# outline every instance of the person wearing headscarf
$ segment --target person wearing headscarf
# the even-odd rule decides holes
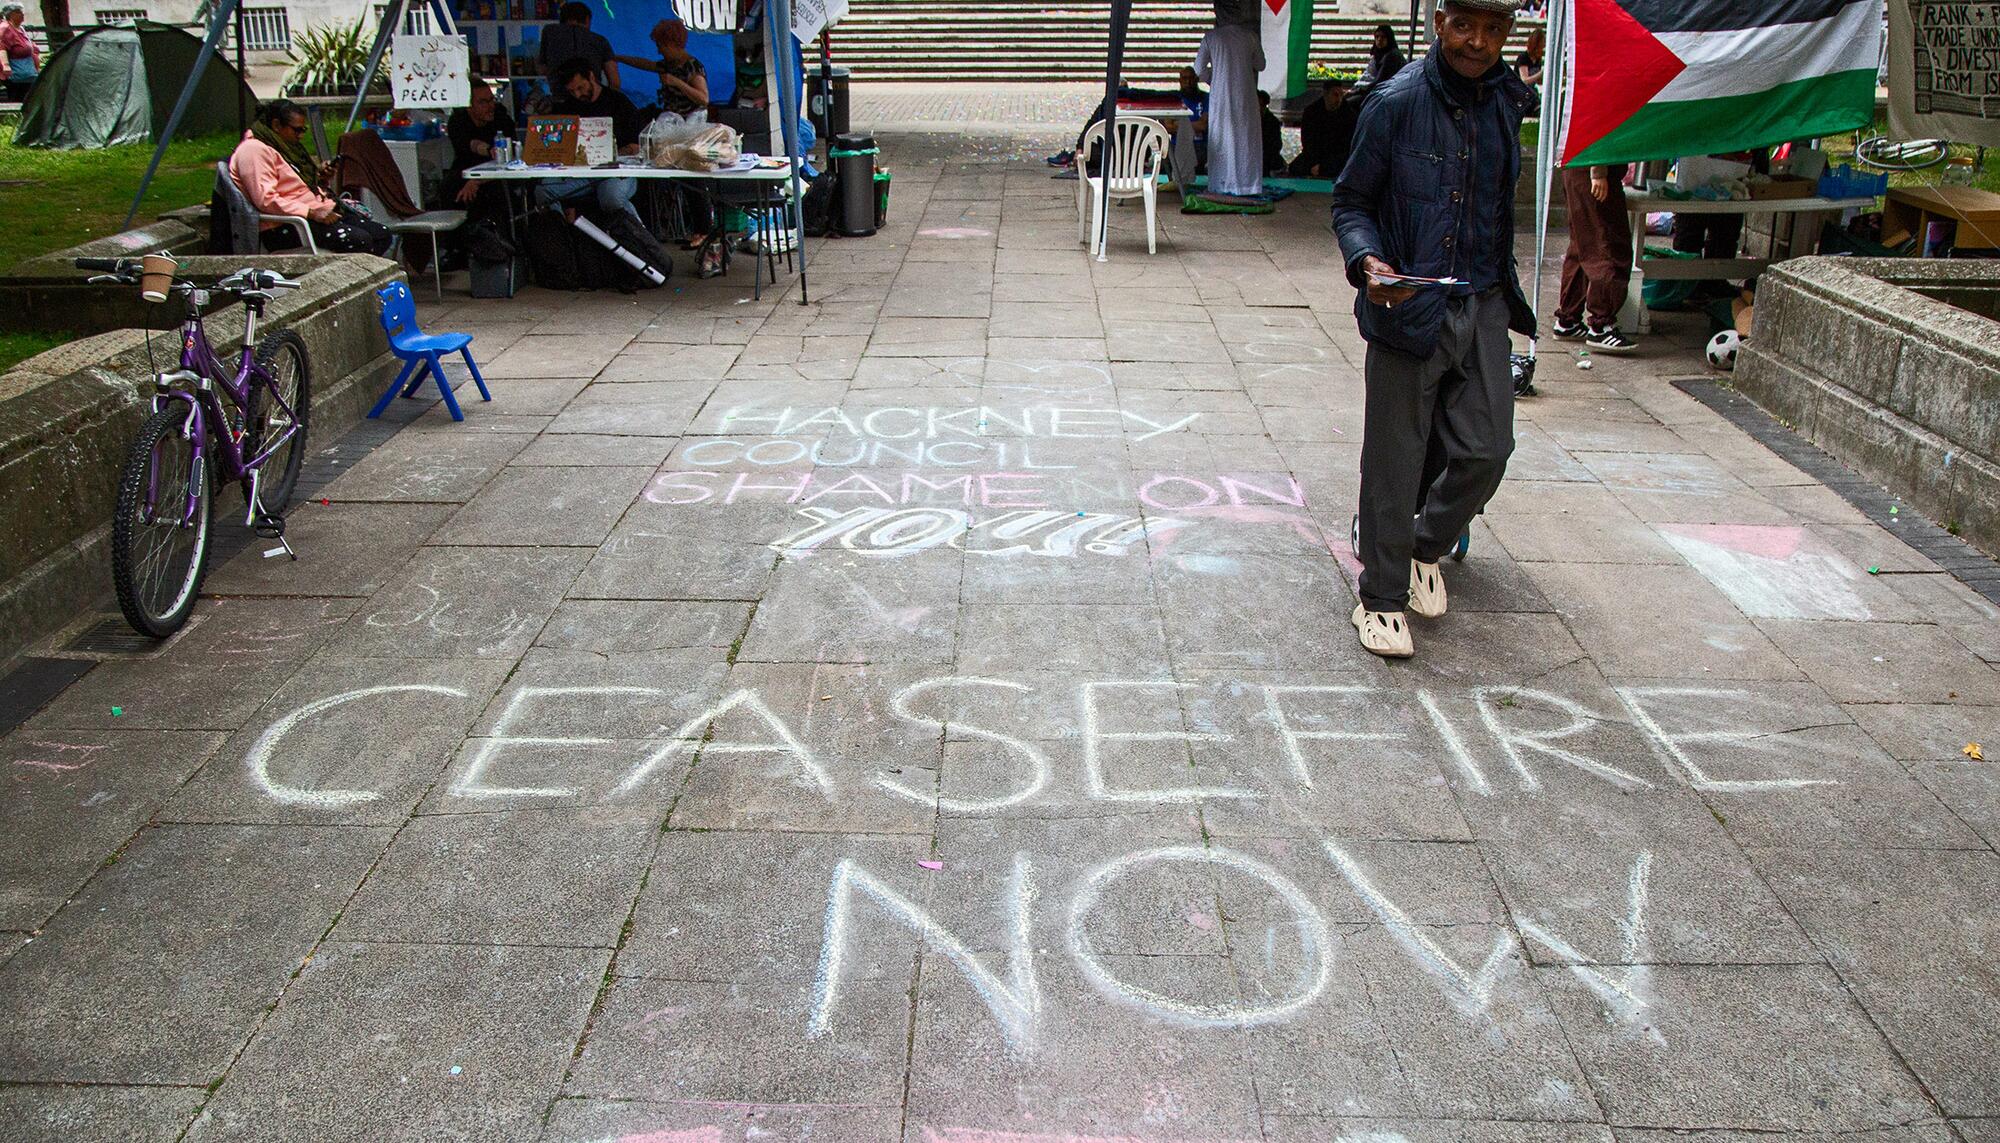
[[[5,79],[8,98],[16,102],[24,102],[38,77],[41,57],[40,49],[24,31],[25,13],[22,4],[10,1],[0,4],[0,51],[4,51],[7,69]]]
[[[1406,65],[1406,60],[1396,43],[1395,30],[1390,24],[1384,23],[1375,27],[1370,52],[1370,61],[1357,84],[1359,88],[1370,89],[1385,83]]]

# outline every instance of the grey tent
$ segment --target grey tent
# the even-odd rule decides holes
[[[63,149],[91,148],[151,140],[165,125],[176,98],[192,71],[203,40],[178,28],[144,21],[131,26],[95,27],[83,31],[48,59],[21,112],[15,144]],[[246,110],[254,105],[254,96],[234,68],[217,58],[206,69],[177,134],[182,137],[237,130],[239,103]]]

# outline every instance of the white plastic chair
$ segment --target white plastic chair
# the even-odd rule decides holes
[[[431,250],[435,297],[442,301],[442,272],[439,257],[440,249],[439,234],[455,230],[467,220],[468,212],[461,210],[443,210],[427,211],[408,218],[397,218],[389,212],[372,190],[360,187],[361,201],[378,222],[399,240],[406,234],[429,234]]]
[[[1149,254],[1156,252],[1156,210],[1158,179],[1169,137],[1164,125],[1148,117],[1119,115],[1115,125],[1115,137],[1102,158],[1100,177],[1088,174],[1086,157],[1104,141],[1104,124],[1101,120],[1089,127],[1076,154],[1080,243],[1088,245],[1105,221],[1097,216],[1103,207],[1101,196],[1105,177],[1110,179],[1109,195],[1112,200],[1142,198],[1146,221]]]

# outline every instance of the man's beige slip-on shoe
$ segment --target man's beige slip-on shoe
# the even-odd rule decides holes
[[[1404,612],[1377,612],[1368,610],[1364,605],[1357,605],[1351,618],[1364,649],[1379,656],[1398,658],[1411,657],[1414,653],[1413,638]]]

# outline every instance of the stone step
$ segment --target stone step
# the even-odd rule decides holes
[[[861,79],[894,82],[994,82],[1086,79],[1103,75],[1110,2],[1073,0],[1051,8],[1025,0],[994,0],[990,3],[933,5],[917,0],[854,0],[847,17],[832,32],[833,57]],[[1153,0],[1135,3],[1121,69],[1128,82],[1155,84],[1171,82],[1178,70],[1191,60],[1211,20],[1205,9]],[[1325,14],[1316,21],[1307,58],[1340,69],[1359,69],[1367,62],[1369,42],[1379,19]],[[1525,25],[1516,35],[1525,39]],[[1406,25],[1390,20],[1401,31]]]

